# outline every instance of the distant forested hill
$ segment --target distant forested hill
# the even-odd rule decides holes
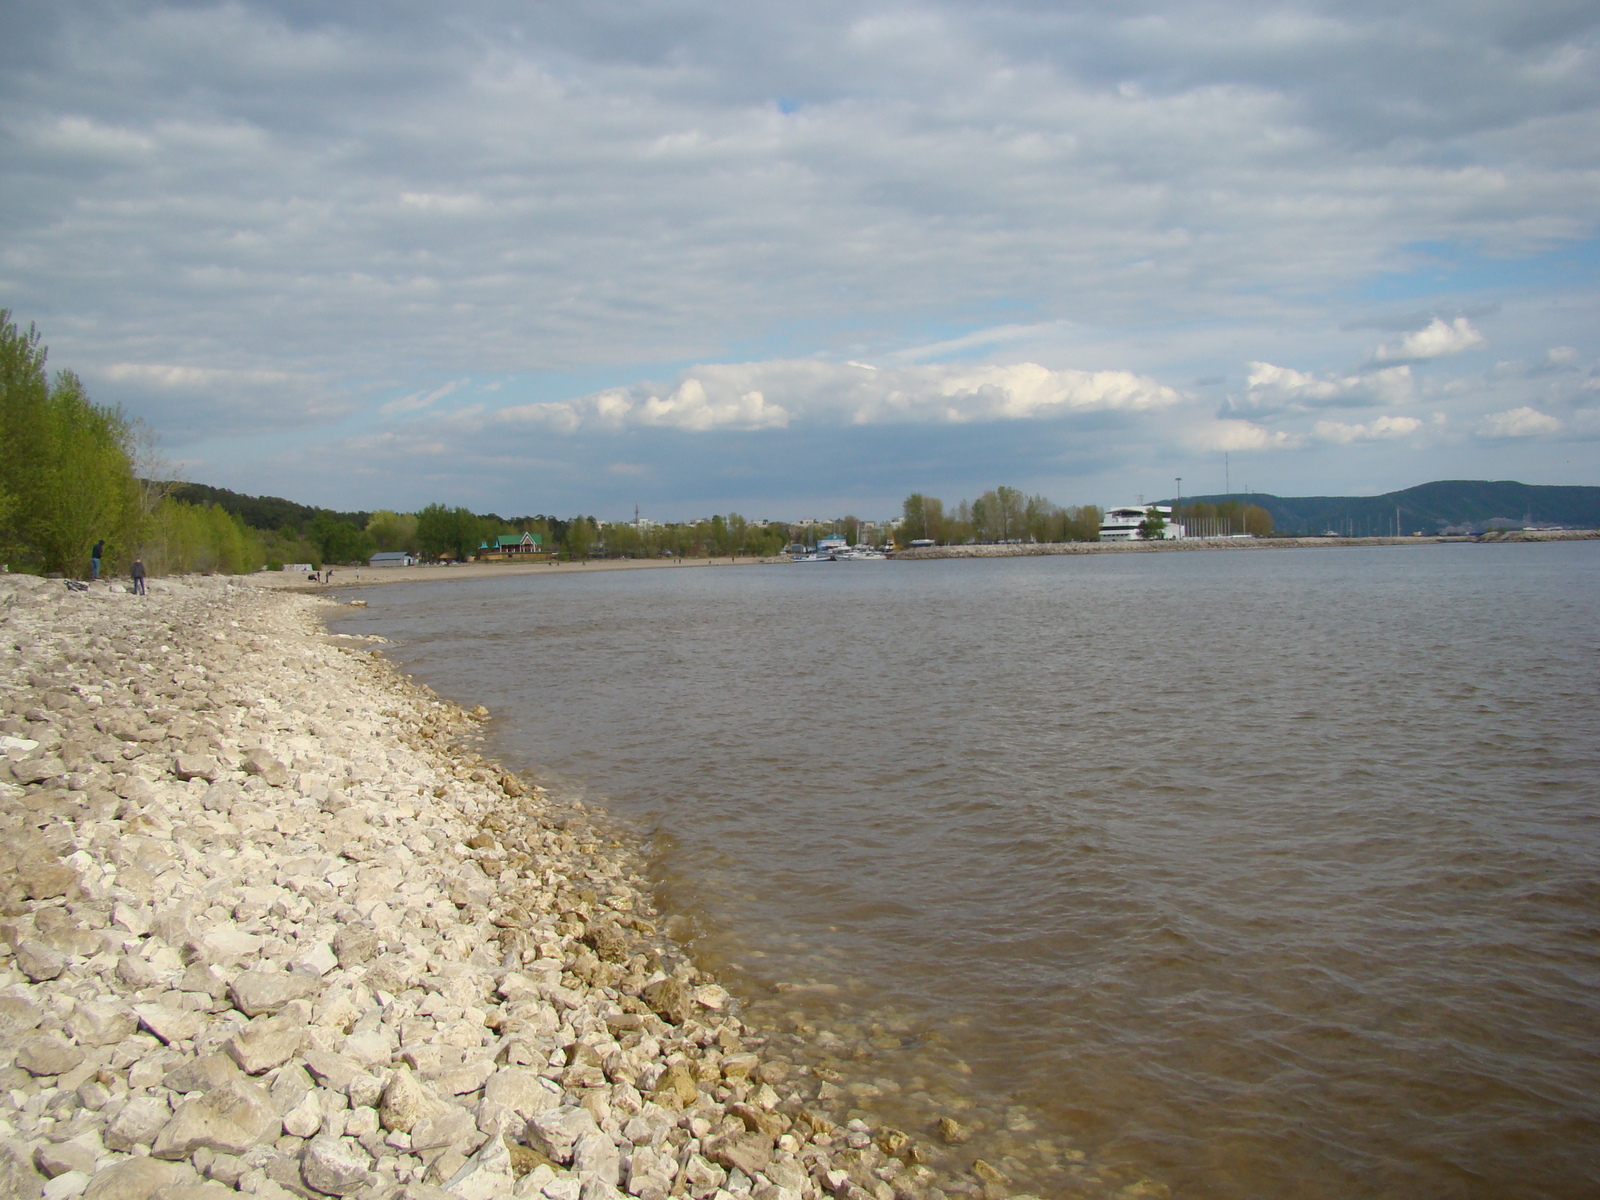
[[[1329,530],[1357,535],[1394,534],[1398,507],[1401,532],[1436,532],[1444,528],[1467,527],[1480,531],[1492,520],[1600,529],[1600,487],[1526,485],[1516,481],[1437,481],[1374,497],[1282,497],[1265,494],[1184,497],[1184,503],[1246,499],[1271,513],[1276,533],[1320,534]]]
[[[325,515],[335,520],[365,528],[370,514],[365,512],[340,512],[304,505],[278,497],[256,497],[195,483],[181,483],[176,486],[172,494],[177,499],[196,505],[217,504],[226,511],[237,515],[251,528],[277,531],[285,528],[303,532],[318,515]]]

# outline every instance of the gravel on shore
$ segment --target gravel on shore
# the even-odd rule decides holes
[[[1002,1196],[1001,1176],[978,1163],[970,1180],[936,1177],[917,1137],[826,1116],[826,1081],[764,1047],[730,995],[660,933],[638,856],[578,806],[562,804],[471,750],[480,709],[468,714],[400,676],[360,639],[327,635],[318,619],[332,602],[213,577],[150,581],[151,596],[0,574],[0,1196],[121,1200],[223,1200],[230,1195],[481,1200],[502,1196],[576,1200],[689,1196],[699,1200],[943,1200],[948,1191]]]

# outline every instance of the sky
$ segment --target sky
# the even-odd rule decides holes
[[[10,0],[0,8],[0,306],[40,328],[52,362],[154,429],[168,470],[192,481],[352,510],[460,503],[481,511],[685,519],[733,510],[755,518],[893,515],[911,490],[959,500],[1003,483],[1070,505],[1213,493],[1372,494],[1448,477],[1600,485],[1600,9],[1589,0],[1310,3],[764,2],[141,3]]]

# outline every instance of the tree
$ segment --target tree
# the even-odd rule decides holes
[[[902,547],[917,539],[930,539],[937,542],[944,540],[946,535],[942,501],[937,498],[919,493],[914,493],[904,499],[902,511],[902,521],[895,535]]]
[[[324,562],[343,563],[366,561],[372,555],[374,542],[372,536],[363,529],[322,512],[311,522],[310,537],[320,548]]]
[[[926,499],[921,493],[912,493],[905,498],[902,505],[902,519],[897,531],[900,543],[904,546],[915,540],[927,538]]]
[[[1144,519],[1138,527],[1138,537],[1145,540],[1156,540],[1164,537],[1166,526],[1166,520],[1157,507],[1151,506],[1147,511]]]
[[[728,523],[721,515],[714,515],[711,519],[707,533],[708,549],[712,556],[731,556],[732,546]]]
[[[417,536],[417,518],[415,514],[380,510],[371,514],[366,526],[367,533],[372,537],[375,548],[380,551],[415,553],[418,549]]]
[[[643,548],[643,539],[638,529],[630,523],[620,522],[607,526],[607,548],[609,553],[621,557],[631,558],[640,556]]]
[[[1100,528],[1103,522],[1104,512],[1099,507],[1091,505],[1069,507],[1062,511],[1061,536],[1063,541],[1100,541]]]
[[[451,558],[457,561],[465,561],[473,556],[484,537],[483,520],[464,507],[447,508],[443,505],[435,503],[427,506],[417,513],[417,540],[421,553],[430,558]]]
[[[594,531],[591,519],[579,516],[572,519],[567,526],[564,547],[569,561],[588,561]]]
[[[240,518],[216,505],[191,505],[169,497],[159,501],[143,535],[141,555],[148,571],[154,574],[198,572],[210,573],[243,574],[254,570],[267,560],[260,535],[246,526]]]
[[[0,505],[7,513],[0,531],[0,557],[26,569],[77,574],[86,568],[90,546],[104,538],[113,562],[126,559],[133,548],[143,516],[133,465],[130,426],[120,409],[93,404],[75,374],[64,370],[51,382],[45,375],[46,352],[34,327],[19,332],[8,310],[0,310]]]
[[[992,494],[994,501],[994,518],[997,540],[1004,542],[1016,540],[1022,535],[1025,504],[1024,495],[1017,489],[1000,485]]]

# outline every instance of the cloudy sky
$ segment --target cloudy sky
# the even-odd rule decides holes
[[[1482,0],[1476,3],[1047,2],[766,3],[762,1],[147,4],[10,0],[0,8],[0,305],[42,329],[53,362],[152,424],[188,479],[342,507],[414,507],[436,499],[483,509],[681,518],[733,508],[755,517],[893,513],[911,489],[957,499],[1005,482],[1070,504],[1217,491],[1248,488],[1288,495],[1379,492],[1443,477],[1600,484],[1600,10],[1589,0]]]

